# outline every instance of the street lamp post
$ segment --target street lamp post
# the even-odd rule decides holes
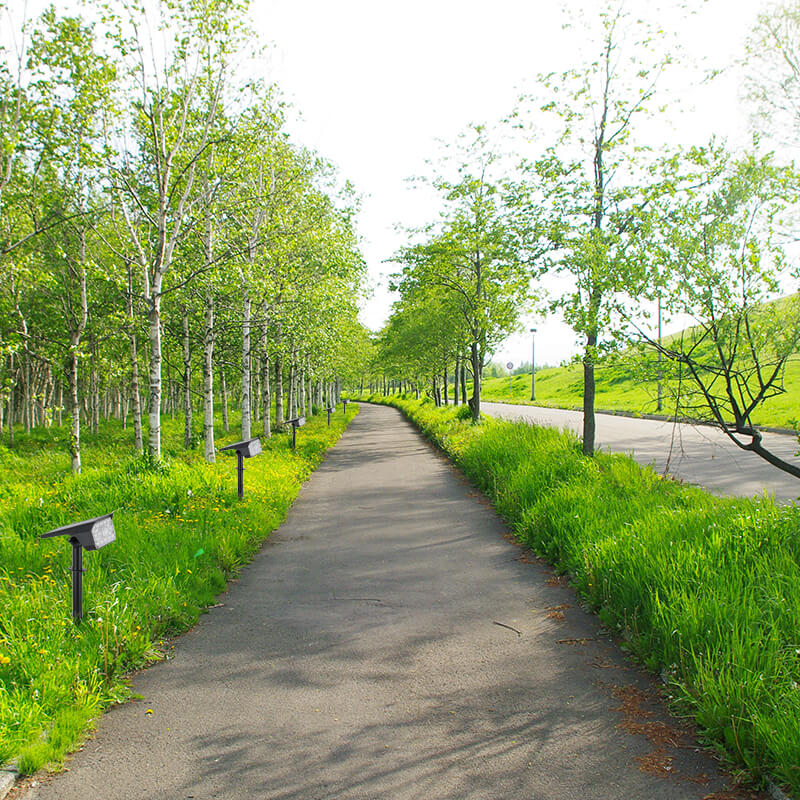
[[[536,328],[531,328],[530,331],[532,335],[532,349],[531,372],[531,401],[535,401],[535,336]]]

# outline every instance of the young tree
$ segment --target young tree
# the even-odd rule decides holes
[[[516,240],[506,218],[500,190],[491,180],[490,171],[497,158],[491,149],[485,130],[479,126],[474,128],[455,182],[436,175],[432,185],[442,193],[445,206],[440,224],[424,229],[425,238],[422,243],[404,248],[395,258],[405,266],[397,286],[403,295],[420,287],[434,287],[448,294],[466,330],[473,381],[473,392],[470,404],[473,420],[479,421],[481,412],[481,373],[486,360],[495,346],[516,327],[523,306],[530,297],[529,276],[520,258]]]
[[[740,448],[754,453],[780,469],[800,478],[800,469],[767,450],[753,418],[765,401],[785,391],[783,380],[787,360],[796,353],[800,342],[800,295],[778,299],[788,280],[796,285],[800,270],[789,267],[775,230],[789,203],[796,200],[797,178],[789,169],[775,167],[769,158],[748,155],[736,161],[718,147],[696,149],[690,153],[691,167],[706,177],[691,188],[662,201],[656,230],[649,231],[648,252],[659,260],[665,280],[665,308],[693,318],[696,324],[682,334],[660,343],[651,339],[649,344],[678,366],[687,380],[682,382],[677,409],[692,418],[708,420],[719,427]]]
[[[561,134],[542,156],[522,165],[527,178],[512,189],[513,203],[525,229],[524,215],[547,215],[546,226],[553,252],[535,274],[550,270],[570,277],[572,286],[550,302],[551,310],[562,309],[566,322],[584,339],[583,452],[591,456],[595,448],[595,364],[603,345],[609,346],[626,327],[631,311],[646,288],[647,272],[631,252],[632,237],[655,196],[666,189],[646,170],[646,152],[633,137],[655,94],[658,79],[670,58],[653,52],[654,44],[643,21],[625,10],[624,4],[616,3],[599,14],[600,31],[597,43],[587,51],[597,56],[581,68],[539,78],[545,97],[541,110],[554,115]]]

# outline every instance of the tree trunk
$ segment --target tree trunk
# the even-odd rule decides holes
[[[70,354],[67,373],[69,385],[70,413],[70,426],[69,449],[71,461],[72,474],[81,474],[80,424],[80,405],[78,389],[78,355],[77,351],[79,339],[74,333],[71,338]]]
[[[14,388],[15,380],[14,357],[12,352],[9,357],[10,365],[10,370],[11,386],[8,399],[8,432],[9,448],[12,448],[14,444],[14,431],[13,427],[14,421]]]
[[[306,416],[306,402],[305,379],[305,368],[302,359],[298,369],[298,416]]]
[[[90,348],[91,352],[90,359],[90,385],[89,389],[90,397],[90,429],[93,434],[97,434],[99,421],[99,381],[96,362],[96,341],[92,335],[90,338]]]
[[[138,356],[137,351],[137,342],[134,324],[134,316],[132,270],[129,264],[128,269],[128,285],[127,308],[128,323],[129,351],[131,370],[131,393],[133,416],[135,448],[139,455],[143,454],[142,407],[139,383]]]
[[[583,362],[584,373],[583,422],[583,454],[589,456],[593,455],[596,428],[595,411],[595,381],[594,354],[597,342],[597,334],[593,332],[587,336],[587,345]]]
[[[283,357],[281,353],[277,353],[275,359],[275,384],[274,391],[275,395],[276,417],[276,429],[282,430],[285,424],[284,413],[283,382]]]
[[[262,436],[267,439],[271,437],[271,407],[269,357],[268,352],[268,334],[266,321],[262,329],[261,354],[261,364],[262,418]]]
[[[204,439],[204,455],[206,462],[215,463],[214,412],[213,375],[214,331],[214,301],[213,296],[209,290],[206,296],[205,321],[203,343],[203,399],[204,421],[203,431]]]
[[[158,280],[151,293],[148,315],[150,346],[148,422],[149,427],[148,436],[148,452],[151,459],[158,462],[161,458],[161,433],[160,420],[162,396],[162,386],[161,369],[162,357],[161,346],[160,287]]]
[[[251,307],[249,287],[244,281],[243,275],[243,310],[242,333],[242,356],[241,379],[241,435],[243,441],[251,438]]]
[[[461,399],[462,405],[468,404],[466,384],[466,358],[462,358],[461,363]]]
[[[192,376],[191,369],[191,346],[189,328],[189,317],[188,310],[185,306],[182,310],[183,342],[183,351],[184,373],[183,377],[185,422],[184,431],[184,446],[186,450],[192,447],[192,411],[191,380]]]
[[[220,372],[220,383],[222,399],[222,406],[223,428],[225,433],[228,433],[230,427],[229,420],[228,397],[226,378],[224,367],[221,367]]]
[[[289,394],[288,399],[288,419],[295,419],[297,415],[296,412],[296,368],[293,349],[290,356],[288,387]]]
[[[32,426],[32,405],[31,376],[30,357],[26,355],[24,359],[24,385],[23,410],[25,433],[30,434]]]
[[[481,402],[481,376],[482,360],[478,346],[478,342],[474,341],[471,345],[471,360],[473,376],[473,394],[469,401],[473,421],[476,422],[480,421],[481,410],[480,406]]]

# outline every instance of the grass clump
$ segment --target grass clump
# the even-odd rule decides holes
[[[477,427],[458,420],[454,409],[436,409],[411,400],[391,398],[382,400],[401,409],[450,455],[473,482],[487,494],[515,532],[517,538],[571,576],[573,585],[606,625],[620,632],[627,646],[650,670],[663,671],[677,712],[694,717],[708,739],[757,780],[771,776],[800,795],[800,521],[796,507],[777,506],[769,499],[718,498],[668,479],[620,454],[599,453],[593,458],[583,457],[579,439],[572,434],[526,424],[487,420]]]
[[[200,452],[182,450],[183,420],[163,420],[165,458],[155,466],[133,452],[131,433],[123,433],[118,422],[102,424],[100,434],[84,436],[84,472],[72,477],[64,445],[66,430],[34,431],[30,437],[18,434],[14,450],[0,449],[0,766],[17,756],[20,771],[28,775],[50,762],[59,762],[80,740],[92,718],[102,709],[129,696],[124,673],[161,657],[164,639],[187,629],[283,519],[301,486],[359,409],[352,404],[344,415],[312,417],[298,435],[296,453],[290,450],[290,436],[278,435],[263,443],[264,454],[247,461],[244,500],[236,498],[236,457],[220,453],[216,464],[206,464]],[[63,538],[40,540],[39,535],[54,527],[113,511],[117,539],[111,546],[85,555],[84,620],[78,627],[71,622],[70,547]],[[219,446],[238,438],[217,430]]]

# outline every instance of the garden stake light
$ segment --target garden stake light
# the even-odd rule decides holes
[[[73,574],[72,595],[72,610],[74,623],[82,622],[83,614],[83,562],[82,552],[84,548],[88,550],[99,550],[116,539],[112,513],[55,529],[43,534],[40,538],[44,539],[59,536],[68,536],[72,549],[72,565],[71,570]]]
[[[306,421],[306,417],[298,417],[293,419],[287,420],[287,424],[291,425],[292,439],[292,443],[291,445],[293,452],[296,448],[296,433],[298,428],[304,426]]]
[[[224,451],[235,450],[237,457],[237,490],[239,499],[243,499],[243,459],[252,457],[262,453],[261,443],[259,437],[249,439],[234,443],[220,448],[220,451]]]

